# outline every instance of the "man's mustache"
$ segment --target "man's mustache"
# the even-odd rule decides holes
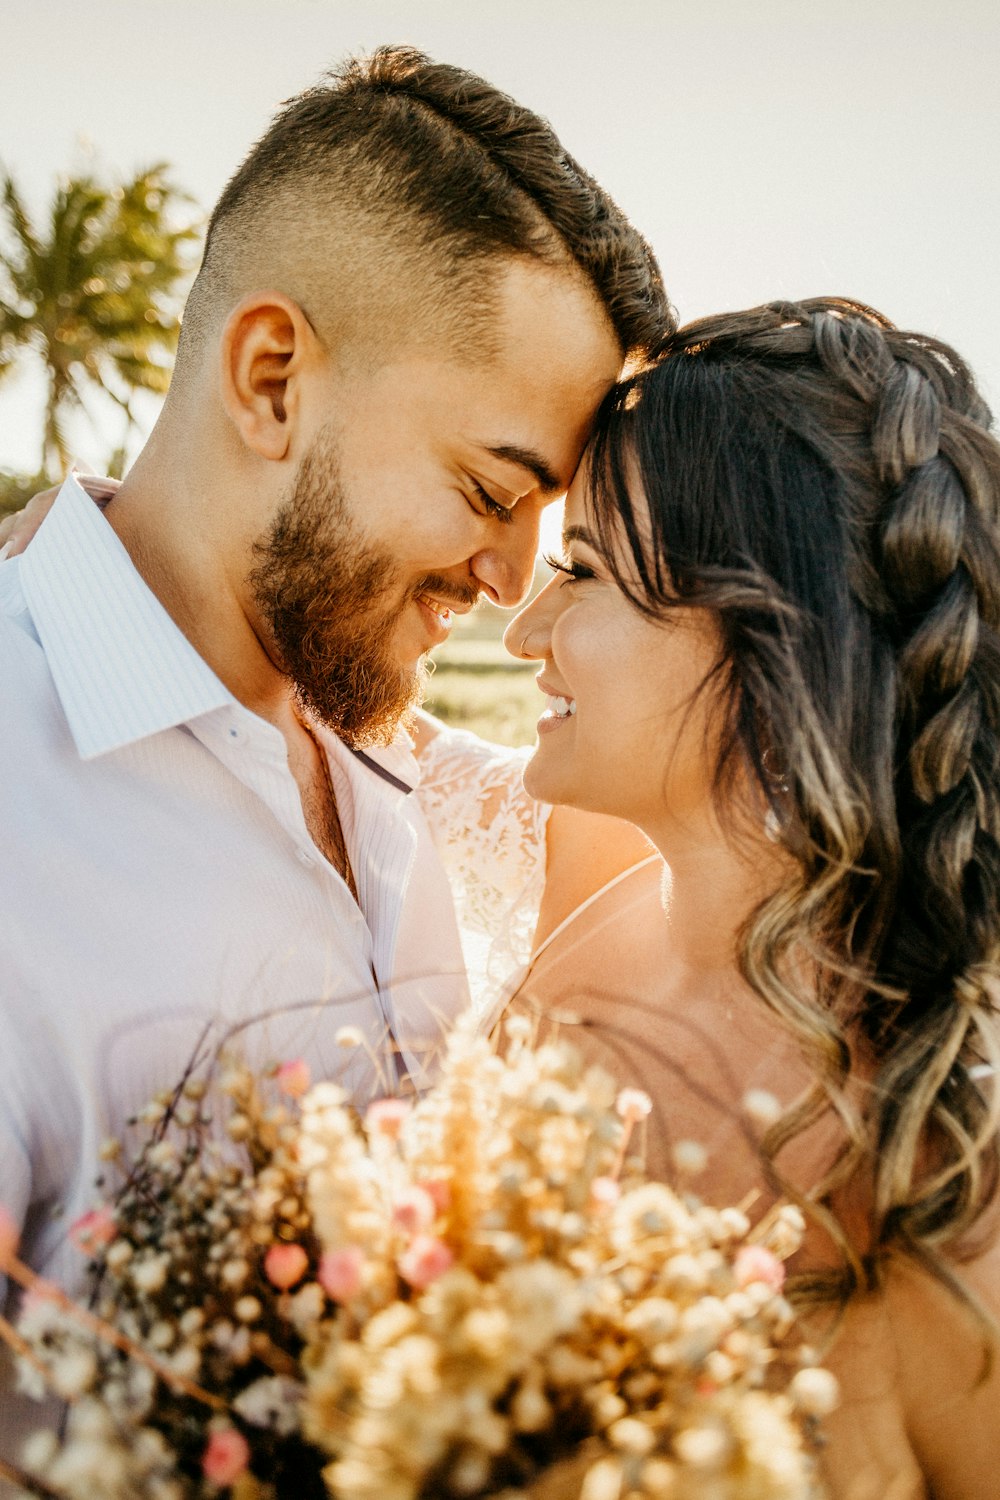
[[[443,603],[459,607],[471,608],[477,603],[482,591],[476,584],[458,585],[453,581],[438,575],[426,575],[412,592],[414,596],[421,593],[427,593]]]

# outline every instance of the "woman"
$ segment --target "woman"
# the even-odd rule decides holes
[[[1000,448],[987,431],[989,416],[961,359],[935,340],[898,332],[876,312],[850,302],[822,300],[706,319],[676,333],[657,362],[612,393],[568,502],[559,574],[507,630],[513,654],[538,659],[549,705],[524,782],[535,798],[632,820],[656,846],[670,870],[666,921],[655,935],[657,975],[647,974],[647,1005],[630,1029],[620,1004],[609,1006],[616,968],[583,947],[576,973],[588,976],[583,1019],[640,1045],[645,1083],[669,1119],[683,1073],[690,1134],[707,1125],[717,1147],[697,1186],[709,1197],[726,1197],[749,1163],[744,1124],[732,1111],[729,1138],[715,1128],[728,1086],[713,1071],[711,1045],[723,1055],[738,1087],[769,1085],[786,1106],[759,1141],[769,1180],[807,1203],[814,1230],[800,1269],[800,1291],[843,1309],[826,1362],[841,1373],[844,1401],[832,1424],[828,1468],[836,1496],[983,1500],[1000,1492],[1000,1290],[997,971],[1000,923]],[[684,1021],[700,1031],[699,1048],[680,1066],[670,1039]],[[573,994],[565,962],[558,981],[534,971],[534,995]]]

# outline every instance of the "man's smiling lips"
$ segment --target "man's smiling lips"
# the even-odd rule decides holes
[[[415,600],[433,636],[432,644],[439,644],[448,637],[456,614],[465,614],[472,606],[467,603],[458,604],[440,599],[428,593],[422,592],[415,595]]]

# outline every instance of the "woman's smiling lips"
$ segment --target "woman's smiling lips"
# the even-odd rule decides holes
[[[537,724],[538,733],[546,733],[571,720],[576,714],[576,700],[567,694],[558,692],[540,676],[536,680],[537,685],[547,700],[547,706]]]

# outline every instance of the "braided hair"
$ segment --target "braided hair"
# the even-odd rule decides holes
[[[903,332],[867,306],[839,299],[815,299],[704,319],[669,336],[657,361],[606,399],[590,458],[594,523],[618,582],[639,609],[656,618],[678,605],[706,607],[716,615],[724,647],[714,680],[722,686],[724,733],[714,779],[720,814],[767,817],[795,872],[753,912],[742,933],[741,965],[750,986],[795,1030],[813,1061],[816,1084],[763,1140],[773,1170],[786,1142],[832,1105],[845,1127],[840,1155],[812,1194],[810,1210],[834,1232],[845,1253],[840,1289],[870,1284],[889,1251],[904,1248],[956,1285],[948,1264],[971,1247],[970,1232],[996,1194],[1000,1164],[1000,1056],[995,999],[1000,990],[1000,451],[970,372],[955,351],[930,337]],[[850,1244],[832,1208],[847,1183],[868,1182],[869,1232],[864,1246]]]

